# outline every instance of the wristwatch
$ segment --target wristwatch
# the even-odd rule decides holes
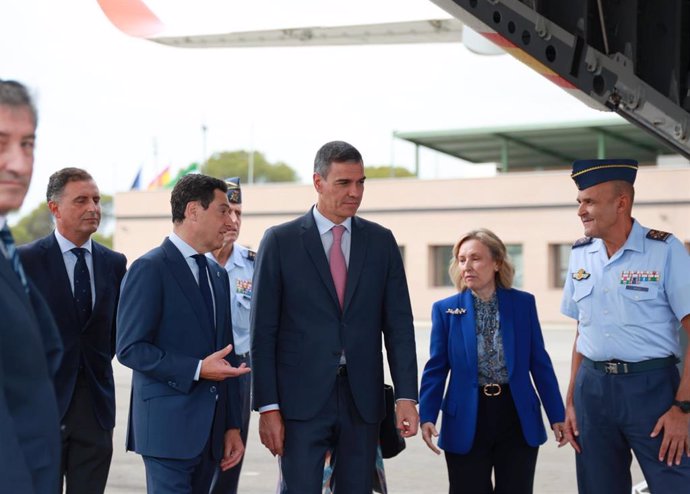
[[[681,410],[682,412],[687,414],[690,413],[690,401],[682,401],[674,400],[672,405],[678,406]]]

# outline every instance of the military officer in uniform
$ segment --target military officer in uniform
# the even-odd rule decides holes
[[[228,271],[230,285],[232,328],[238,364],[245,363],[250,368],[250,343],[249,319],[252,295],[252,280],[254,269],[255,252],[235,242],[240,234],[242,207],[242,197],[239,176],[225,180],[228,186],[227,196],[229,201],[232,227],[224,236],[223,247],[206,255]],[[239,477],[242,466],[242,461],[237,465],[226,472],[219,472],[211,490],[211,494],[236,494],[238,490]],[[251,377],[249,373],[237,378],[240,390],[241,410],[242,417],[241,434],[242,440],[246,446],[248,429],[251,411],[250,407]]]
[[[573,163],[572,177],[578,188],[578,213],[586,236],[573,244],[561,307],[562,313],[579,321],[573,352],[570,383],[566,399],[566,432],[575,435],[578,488],[581,494],[627,494],[631,492],[630,463],[634,452],[652,493],[688,492],[690,484],[690,444],[688,438],[690,419],[690,366],[686,365],[680,376],[676,364],[680,356],[690,363],[688,347],[680,348],[678,330],[690,333],[690,257],[679,240],[669,233],[645,227],[632,217],[635,178],[639,164],[633,160],[578,160]]]

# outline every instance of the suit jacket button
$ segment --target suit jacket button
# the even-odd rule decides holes
[[[176,388],[177,386],[176,382],[172,381],[169,381],[168,384],[170,386],[173,388]]]
[[[211,386],[209,390],[212,393],[216,393],[217,389],[216,386]]]

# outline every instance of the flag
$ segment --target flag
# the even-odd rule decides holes
[[[130,188],[130,190],[140,190],[141,188],[141,179],[142,167],[140,167],[134,179]]]
[[[193,173],[197,173],[199,170],[199,165],[196,163],[192,163],[188,166],[178,171],[177,175],[165,185],[166,188],[170,188],[174,187],[181,178],[186,175]]]
[[[162,170],[149,184],[147,188],[149,190],[156,190],[165,187],[169,183],[171,179],[170,174],[170,166],[168,166]]]

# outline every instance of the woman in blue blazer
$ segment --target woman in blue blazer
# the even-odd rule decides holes
[[[449,273],[460,293],[433,304],[430,357],[422,377],[420,395],[420,417],[423,439],[432,451],[441,454],[431,439],[439,435],[435,427],[440,409],[443,415],[438,446],[445,451],[451,494],[464,493],[532,493],[538,447],[547,439],[541,413],[540,398],[545,408],[557,441],[562,445],[568,442],[563,429],[564,407],[551,361],[545,349],[533,295],[511,288],[514,272],[502,241],[489,230],[481,229],[468,233],[455,244]],[[446,380],[450,372],[450,378],[445,395]],[[495,487],[492,482],[492,469],[495,477]]]

